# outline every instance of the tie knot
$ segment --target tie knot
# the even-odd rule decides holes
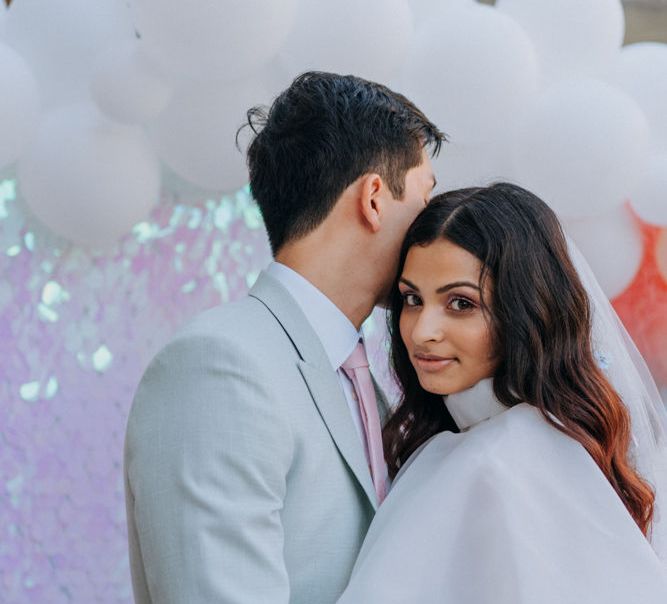
[[[353,351],[343,364],[341,367],[346,370],[352,370],[364,367],[369,367],[364,345],[362,341],[359,341]]]

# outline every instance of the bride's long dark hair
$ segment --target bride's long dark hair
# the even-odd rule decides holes
[[[654,493],[629,462],[628,455],[631,434],[629,414],[621,399],[596,363],[591,345],[591,312],[588,297],[569,256],[566,241],[557,217],[545,203],[533,194],[515,185],[500,183],[489,187],[458,190],[436,196],[409,229],[401,251],[398,276],[402,273],[408,251],[415,245],[424,246],[442,237],[470,252],[483,263],[481,282],[490,278],[492,300],[483,301],[489,314],[493,340],[499,363],[493,377],[494,392],[499,401],[509,407],[525,401],[540,409],[546,421],[582,444],[600,468],[644,534],[648,535],[653,515]],[[429,437],[444,430],[458,431],[440,396],[426,391],[421,386],[400,335],[399,322],[403,301],[397,286],[393,287],[389,312],[393,369],[404,393],[401,402],[385,427],[383,436],[390,475],[395,476],[401,464]]]

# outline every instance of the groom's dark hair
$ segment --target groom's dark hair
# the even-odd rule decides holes
[[[407,170],[422,164],[421,150],[430,146],[434,155],[438,153],[445,136],[410,100],[382,85],[353,76],[319,72],[307,72],[296,78],[289,87],[276,98],[270,108],[254,107],[247,111],[247,122],[254,134],[247,153],[251,192],[260,207],[274,255],[286,243],[308,234],[324,221],[345,189],[365,173],[376,172],[384,179],[393,196],[398,199],[403,198]]]

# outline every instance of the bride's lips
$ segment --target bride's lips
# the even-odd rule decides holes
[[[433,373],[441,371],[456,361],[456,357],[441,357],[436,355],[417,353],[413,355],[414,363],[418,369],[428,373]]]

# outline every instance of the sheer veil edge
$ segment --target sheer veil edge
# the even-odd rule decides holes
[[[631,415],[632,429],[631,456],[636,468],[655,490],[656,498],[653,527],[650,538],[651,544],[662,561],[667,567],[667,409],[645,362],[601,288],[587,262],[572,240],[568,238],[569,253],[590,300],[593,316],[592,336],[594,353],[599,364],[623,400]]]

